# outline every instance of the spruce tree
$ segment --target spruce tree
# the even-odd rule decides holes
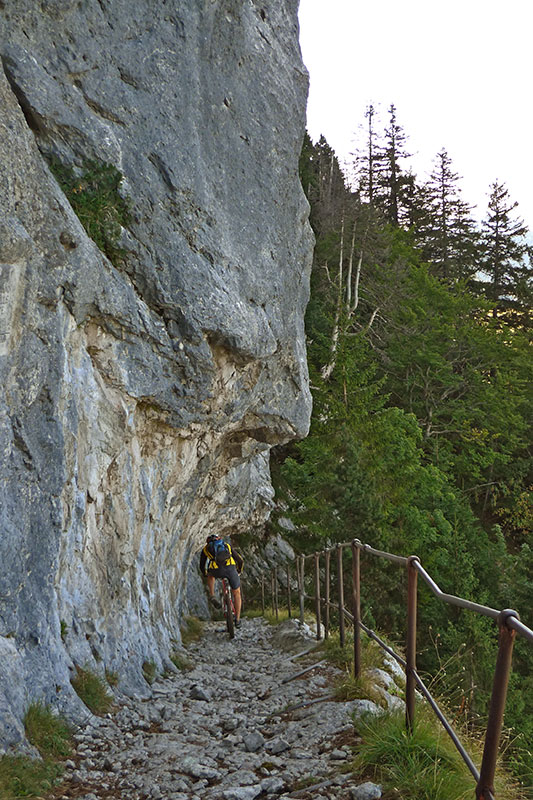
[[[402,196],[407,179],[403,172],[402,162],[411,156],[405,149],[407,137],[403,129],[397,122],[396,107],[392,103],[388,110],[389,116],[389,123],[385,131],[385,139],[377,177],[377,189],[378,197],[377,204],[381,206],[386,221],[396,226],[400,225],[402,213]]]
[[[508,191],[503,183],[496,181],[491,185],[487,215],[483,222],[481,269],[485,279],[477,284],[494,304],[494,316],[506,311],[510,312],[519,321],[525,324],[525,313],[531,304],[532,294],[532,272],[529,257],[529,249],[525,239],[528,229],[522,220],[513,214],[519,203],[510,200]]]
[[[367,120],[366,137],[365,145],[358,150],[357,159],[357,163],[360,175],[360,184],[359,188],[362,198],[367,201],[370,205],[374,205],[375,196],[377,184],[377,176],[380,168],[383,155],[381,142],[375,126],[376,108],[370,103],[365,112],[365,119]]]
[[[425,203],[425,213],[419,213],[418,223],[415,235],[417,244],[421,248],[424,259],[430,263],[433,274],[448,281],[469,278],[475,273],[477,262],[477,236],[474,222],[471,216],[472,207],[462,199],[459,183],[460,177],[452,168],[452,160],[444,148],[436,156],[434,168],[424,189]]]

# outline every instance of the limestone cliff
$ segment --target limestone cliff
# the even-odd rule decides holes
[[[179,627],[189,562],[210,529],[235,532],[265,517],[272,499],[267,460],[270,446],[306,433],[310,408],[303,328],[312,241],[296,166],[304,127],[307,76],[298,49],[297,0],[6,0],[0,3],[0,207],[0,742],[4,747],[24,740],[21,719],[28,701],[39,698],[75,716],[87,712],[69,685],[74,664],[118,672],[123,691],[140,692],[142,661],[153,660],[163,668]],[[112,263],[89,237],[48,166],[52,159],[82,175],[85,163],[112,164],[121,174],[120,194],[131,199],[131,214],[119,237],[120,257]]]

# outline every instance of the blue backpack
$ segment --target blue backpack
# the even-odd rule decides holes
[[[231,556],[231,552],[228,544],[222,539],[218,539],[211,542],[209,548],[214,560],[218,566],[225,566],[226,562]]]

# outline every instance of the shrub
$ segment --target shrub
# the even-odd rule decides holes
[[[76,666],[77,674],[71,682],[74,689],[80,698],[94,714],[101,715],[105,714],[111,709],[113,701],[112,697],[108,692],[104,682],[100,677],[89,670]]]
[[[118,190],[123,176],[113,165],[95,161],[85,161],[81,172],[78,176],[71,166],[63,164],[56,158],[51,158],[49,162],[50,168],[88,235],[116,267],[120,266],[126,253],[118,244],[122,226],[127,226],[131,219],[129,200],[122,197]]]

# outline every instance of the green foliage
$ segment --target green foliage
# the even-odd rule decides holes
[[[194,667],[193,663],[182,653],[178,651],[174,651],[171,655],[170,658],[173,664],[181,671],[191,671]]]
[[[40,798],[51,791],[63,773],[63,768],[58,761],[70,755],[72,749],[70,732],[66,722],[51,712],[50,708],[40,703],[32,703],[26,712],[24,721],[27,738],[39,751],[43,760],[36,760],[21,756],[3,756],[0,760],[0,796],[5,800],[16,800],[20,798]]]
[[[65,641],[67,633],[68,633],[68,626],[65,620],[61,620],[60,623],[60,632],[61,638],[64,642]]]
[[[142,666],[143,677],[144,677],[148,684],[152,685],[154,682],[157,674],[157,670],[155,662],[151,661],[145,661]]]
[[[443,590],[495,607],[515,607],[526,616],[533,586],[531,417],[533,365],[525,320],[500,313],[472,278],[478,244],[446,152],[440,154],[440,170],[423,192],[411,183],[410,231],[383,222],[374,203],[364,202],[340,180],[335,155],[323,139],[315,146],[308,140],[302,154],[317,241],[306,322],[309,365],[314,404],[310,433],[306,440],[279,449],[271,462],[278,497],[297,526],[292,543],[307,553],[355,536],[383,550],[417,555]],[[454,714],[463,714],[472,725],[486,717],[497,646],[495,625],[488,619],[443,605],[421,584],[419,612],[419,666],[449,699]],[[363,556],[362,609],[364,622],[401,640],[405,635],[404,577],[394,566]],[[533,758],[520,741],[533,739],[533,692],[530,644],[519,641],[515,649],[514,670],[508,697],[506,723],[514,729],[505,757],[530,784]],[[439,185],[455,208],[439,205]],[[522,248],[520,271],[531,281]],[[510,213],[505,196],[498,202]],[[486,247],[492,229],[486,224]]]
[[[108,692],[106,685],[102,679],[97,675],[89,670],[76,666],[77,675],[71,682],[73,687],[80,698],[95,715],[102,715],[106,713],[111,709],[113,702],[113,698]]]
[[[22,756],[3,756],[0,760],[0,796],[4,800],[19,800],[19,798],[42,798],[44,794],[49,792],[61,777],[63,770],[59,764],[50,760],[38,761]]]
[[[244,618],[255,619],[263,616],[262,610],[259,608],[248,607],[242,612],[241,616]]]
[[[130,201],[121,196],[119,192],[122,175],[113,165],[94,161],[86,161],[79,175],[72,167],[52,158],[49,162],[50,168],[89,236],[115,266],[119,267],[124,260],[125,252],[118,244],[122,227],[126,227],[131,220]]]
[[[119,680],[118,674],[114,671],[106,669],[105,672],[105,676],[107,683],[112,687],[117,687]]]
[[[322,640],[318,648],[330,662],[334,664],[348,674],[353,671],[353,632],[348,630],[345,634],[345,645],[343,648],[340,643],[340,637],[338,631],[332,630],[329,634],[328,638]],[[361,665],[363,670],[373,668],[383,668],[383,652],[379,645],[368,637],[363,635],[361,642]]]
[[[277,618],[275,613],[267,609],[265,612],[264,617],[270,625],[276,625],[281,623],[289,619],[288,613],[287,609],[279,608]]]
[[[189,616],[184,618],[181,630],[181,638],[182,644],[185,648],[189,644],[200,639],[203,634],[203,623],[197,617]]]
[[[37,748],[43,758],[48,756],[57,758],[66,757],[71,753],[70,731],[65,721],[51,712],[51,708],[40,703],[34,703],[29,706],[24,718],[25,731],[29,741]]]
[[[357,729],[363,740],[354,763],[354,769],[357,774],[362,770],[371,775],[388,789],[393,790],[410,800],[466,800],[474,795],[475,781],[453,744],[437,721],[425,711],[420,708],[412,736],[406,732],[404,713],[389,713],[376,717],[368,716],[356,723]],[[496,796],[502,800],[520,800],[521,794],[507,777],[498,777],[496,784]],[[469,740],[467,750],[480,750],[475,741]]]

